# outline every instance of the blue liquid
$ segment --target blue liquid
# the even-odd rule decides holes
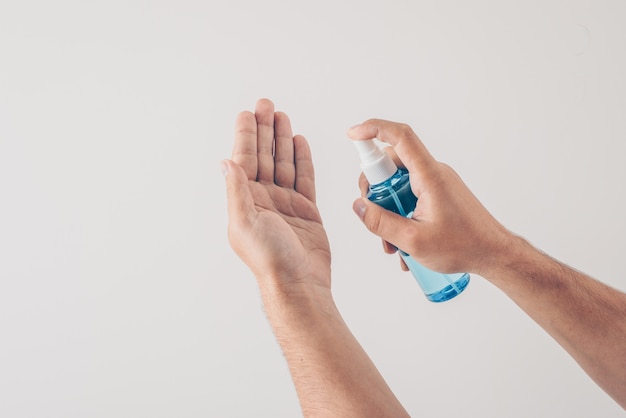
[[[407,266],[429,300],[433,302],[441,302],[449,300],[461,293],[468,285],[470,278],[468,273],[445,274],[432,271],[423,266],[416,261],[406,252],[398,250]],[[394,175],[384,182],[370,186],[367,198],[371,201],[386,209],[407,217],[411,216],[417,204],[417,198],[411,191],[408,172],[403,169],[399,169]]]

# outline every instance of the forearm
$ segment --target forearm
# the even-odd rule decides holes
[[[626,409],[626,295],[541,253],[521,238],[513,237],[510,242],[502,259],[507,260],[505,264],[484,273],[485,277],[502,290],[567,350],[588,374],[611,396]]]
[[[336,308],[329,289],[313,286],[293,291],[279,290],[272,286],[266,286],[261,288],[265,309],[277,339],[285,355],[298,395],[304,416],[309,417],[399,417],[408,415],[389,388],[372,362],[350,331]]]

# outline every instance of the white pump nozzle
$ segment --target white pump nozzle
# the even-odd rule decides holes
[[[361,168],[368,181],[371,185],[382,183],[394,175],[397,170],[397,167],[389,155],[380,149],[373,140],[353,140],[359,154],[361,162]]]

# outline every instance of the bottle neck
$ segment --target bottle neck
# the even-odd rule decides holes
[[[399,168],[397,168],[395,172],[390,176],[381,182],[375,183],[370,182],[370,186],[369,187],[371,191],[377,190],[381,190],[389,187],[393,187],[402,180],[402,176],[406,173],[406,170]],[[369,183],[369,177],[368,180]]]

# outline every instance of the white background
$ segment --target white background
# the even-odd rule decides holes
[[[369,116],[409,122],[437,158],[453,166],[486,206],[503,224],[555,257],[624,290],[626,138],[626,3],[622,1],[329,1],[5,1],[0,1],[0,417],[288,417],[301,415],[286,366],[264,316],[254,278],[227,246],[225,192],[218,161],[230,156],[234,119],[239,110],[252,109],[257,98],[268,97],[291,116],[294,129],[309,138],[317,169],[319,206],[333,247],[333,291],[344,318],[413,417],[617,417],[624,412],[587,377],[565,351],[492,285],[475,275],[463,296],[442,305],[428,303],[411,277],[399,271],[397,259],[383,254],[378,239],[367,232],[351,209],[359,170],[356,154],[344,131]]]

